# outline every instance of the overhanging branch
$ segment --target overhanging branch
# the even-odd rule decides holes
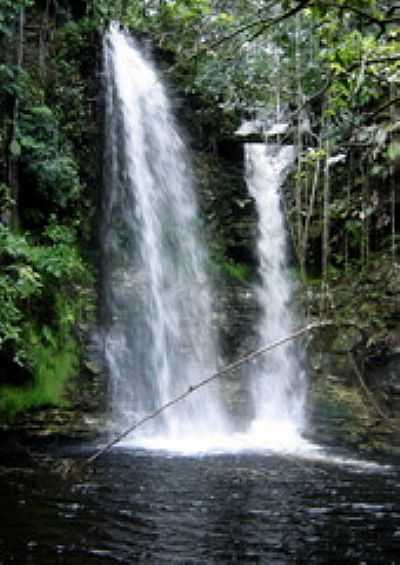
[[[247,31],[255,28],[261,26],[262,30],[259,32],[262,33],[267,29],[291,17],[297,13],[303,10],[306,6],[311,4],[312,0],[302,0],[298,5],[274,18],[261,18],[236,28],[233,32],[221,38],[208,46],[208,49],[213,49],[220,46],[223,43],[231,40],[237,36]]]
[[[91,456],[79,464],[73,462],[69,464],[61,463],[60,468],[60,472],[67,476],[74,470],[81,471],[88,467],[117,444],[134,431],[159,415],[185,399],[190,395],[212,382],[234,371],[247,362],[251,361],[280,346],[288,342],[296,339],[314,330],[333,325],[331,321],[321,321],[312,323],[290,334],[241,357],[239,359],[195,384],[190,386],[187,390],[169,401],[130,426],[124,430],[99,449]]]
[[[274,18],[260,18],[251,22],[242,25],[238,27],[230,33],[210,44],[206,49],[213,49],[228,41],[232,40],[239,35],[253,29],[258,28],[248,40],[251,41],[273,26],[278,24],[285,20],[290,18],[308,7],[315,7],[330,8],[344,12],[350,12],[368,21],[372,24],[378,25],[383,32],[387,25],[400,23],[400,17],[396,16],[379,18],[351,4],[339,4],[328,2],[318,2],[318,0],[301,0],[297,5]]]

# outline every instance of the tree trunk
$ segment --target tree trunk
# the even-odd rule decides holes
[[[50,4],[51,0],[46,0],[45,10],[40,28],[39,34],[39,74],[42,81],[45,82],[46,78],[47,71],[46,67],[47,51],[47,47],[49,28]]]
[[[390,178],[391,206],[391,249],[392,261],[394,262],[396,258],[396,215],[395,217],[396,209],[396,190],[394,172],[394,167],[392,163],[389,170]],[[393,103],[390,107],[390,113],[391,123],[395,123],[396,118],[395,111],[395,106]],[[394,99],[396,94],[396,89],[393,82],[391,83],[390,94],[391,99]],[[392,138],[392,133],[389,137]]]
[[[328,282],[328,273],[330,254],[330,173],[329,168],[330,146],[329,138],[325,140],[325,164],[324,171],[323,194],[323,220],[322,243],[322,277],[325,284]]]
[[[303,280],[305,280],[306,276],[306,261],[307,251],[309,232],[312,217],[314,212],[317,189],[319,183],[320,175],[320,159],[318,158],[314,165],[314,169],[311,188],[308,206],[301,243],[301,248],[300,255],[302,259],[301,268]],[[322,142],[320,139],[320,148]]]
[[[353,156],[352,152],[350,155],[348,171],[347,185],[346,194],[346,202],[347,210],[350,210],[351,200],[351,190],[353,179],[353,171],[354,165]],[[347,275],[349,271],[349,236],[348,229],[345,228],[344,233],[344,251],[345,271]]]
[[[19,192],[19,153],[18,132],[19,110],[19,100],[17,94],[14,99],[12,113],[12,122],[7,155],[7,181],[12,193],[11,195],[13,203],[10,213],[10,222],[12,227],[16,229],[19,224],[18,210]],[[24,38],[25,8],[21,6],[18,21],[18,30],[16,62],[19,72],[22,70],[24,51]]]
[[[301,54],[299,44],[299,35],[300,31],[299,26],[299,14],[296,14],[295,21],[295,71],[297,107],[298,111],[297,132],[297,169],[295,191],[296,223],[296,233],[297,245],[299,249],[299,257],[302,273],[304,274],[305,257],[304,256],[301,241],[302,243],[303,230],[302,207],[302,169],[303,165],[302,161],[303,143],[301,130],[303,114],[300,110],[303,102],[302,97],[301,72],[300,66],[302,61],[300,60]]]

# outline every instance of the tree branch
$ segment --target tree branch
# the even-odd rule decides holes
[[[240,26],[232,32],[209,45],[207,49],[213,49],[247,31],[260,26],[260,29],[253,34],[249,40],[250,41],[254,39],[263,33],[272,26],[276,25],[302,11],[308,6],[318,6],[318,1],[314,0],[301,0],[295,7],[288,10],[275,18],[262,18]],[[361,17],[378,26],[383,30],[388,24],[400,23],[400,17],[392,17],[380,18],[351,5],[340,5],[333,3],[324,1],[321,7],[345,11],[353,13]]]
[[[335,3],[325,2],[322,3],[323,7],[331,8],[342,11],[347,11],[355,14],[369,21],[373,24],[378,25],[382,30],[387,25],[394,23],[400,23],[400,17],[380,18],[366,12],[354,6],[346,4],[342,5],[339,5]]]
[[[275,18],[262,18],[252,22],[243,25],[237,28],[232,32],[216,41],[209,46],[208,45],[208,49],[213,49],[219,46],[223,43],[230,40],[243,33],[258,26],[262,27],[261,33],[267,29],[291,17],[297,13],[301,11],[308,5],[313,1],[311,0],[301,0],[298,5]]]
[[[78,466],[81,471],[92,464],[105,453],[134,431],[178,403],[184,400],[190,395],[211,382],[234,371],[245,363],[261,356],[275,348],[300,337],[316,329],[332,325],[331,321],[322,321],[312,323],[302,328],[283,338],[277,340],[271,343],[241,357],[233,363],[227,365],[223,368],[210,376],[189,387],[186,391],[172,399],[168,402],[147,415],[124,430],[99,449],[91,456],[85,460]],[[62,462],[60,471],[65,475],[69,475],[75,466],[74,461],[70,464]]]
[[[388,108],[397,103],[400,102],[400,96],[390,100],[384,104],[379,107],[376,111],[367,117],[371,120],[378,116],[381,113]]]
[[[389,428],[395,431],[399,431],[399,428],[392,423],[391,419],[387,413],[383,410],[375,399],[373,393],[369,389],[364,381],[362,373],[357,364],[353,354],[350,350],[348,353],[348,357],[354,371],[354,372],[358,379],[361,388],[366,398],[369,402],[378,416],[385,421]]]
[[[360,66],[363,65],[369,66],[370,65],[377,64],[381,64],[393,62],[399,62],[400,60],[400,55],[396,55],[398,56],[393,56],[383,57],[372,59],[368,59],[361,61],[357,61],[355,62],[346,69],[344,69],[344,72],[348,73]]]

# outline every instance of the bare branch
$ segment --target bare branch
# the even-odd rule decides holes
[[[376,64],[382,64],[395,62],[399,62],[400,60],[400,55],[395,55],[397,56],[380,57],[380,58],[361,60],[363,61],[358,61],[354,62],[351,66],[346,69],[343,70],[343,72],[350,72],[358,67],[362,65],[368,66]]]
[[[399,428],[392,423],[391,419],[388,414],[384,411],[375,399],[373,393],[369,389],[364,381],[362,373],[357,364],[353,354],[350,350],[348,353],[348,357],[354,371],[354,372],[358,379],[361,388],[366,398],[369,402],[378,416],[387,423],[386,424],[393,430],[399,431]]]
[[[322,5],[325,7],[348,12],[354,13],[362,18],[367,20],[371,23],[377,25],[383,30],[387,25],[396,23],[400,23],[400,17],[381,18],[377,17],[354,6],[347,4],[341,4],[326,2],[324,1]]]
[[[295,7],[288,10],[275,18],[261,18],[238,27],[229,34],[219,39],[207,47],[213,49],[247,31],[259,27],[249,39],[250,42],[273,26],[276,25],[300,12],[309,6],[318,6],[318,0],[301,0]],[[348,4],[340,5],[324,1],[321,5],[325,8],[330,8],[342,11],[350,12],[359,16],[373,24],[377,25],[383,30],[388,24],[400,23],[400,17],[393,17],[379,18],[354,6]]]
[[[283,338],[277,340],[252,352],[247,354],[208,377],[191,386],[184,392],[133,424],[120,433],[99,449],[90,457],[78,465],[62,463],[61,471],[66,476],[77,467],[77,470],[81,471],[92,464],[100,457],[134,431],[170,408],[183,400],[193,393],[211,382],[228,374],[234,371],[247,362],[255,359],[275,348],[300,337],[316,329],[326,327],[333,324],[329,321],[322,321],[312,323],[302,328]]]
[[[261,34],[267,29],[291,17],[297,13],[303,10],[306,6],[310,4],[312,0],[301,0],[298,5],[275,18],[262,18],[243,25],[237,28],[232,32],[216,41],[209,46],[208,45],[208,49],[213,49],[219,46],[223,43],[230,40],[243,33],[258,26],[262,26]]]
[[[379,107],[375,112],[369,115],[369,119],[373,119],[383,112],[385,110],[397,103],[400,102],[400,97],[397,97],[390,100],[384,104]]]

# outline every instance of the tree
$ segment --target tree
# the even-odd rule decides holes
[[[399,172],[399,96],[396,88],[400,72],[400,4],[381,0],[298,0],[235,2],[227,0],[174,0],[162,5],[154,1],[144,15],[139,11],[137,2],[127,2],[126,24],[148,31],[174,62],[169,72],[188,94],[200,100],[203,108],[202,117],[209,135],[230,137],[243,118],[254,117],[260,113],[269,120],[285,119],[290,125],[288,136],[283,141],[297,144],[298,160],[287,207],[288,220],[303,279],[322,276],[326,292],[345,277],[362,278],[377,255],[381,259],[389,253],[393,262],[397,256],[399,215],[397,183]]]

